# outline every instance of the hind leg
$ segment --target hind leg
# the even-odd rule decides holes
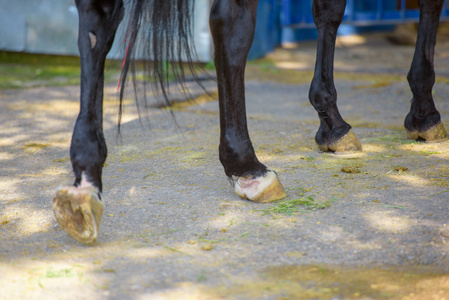
[[[244,73],[248,54],[254,37],[257,6],[257,0],[215,0],[211,10],[210,19],[210,25],[215,48],[215,55],[214,59],[217,71],[220,117],[220,136],[219,157],[227,177],[238,177],[235,187],[236,193],[241,197],[257,202],[268,202],[283,199],[286,195],[275,173],[258,161],[248,132],[245,105]]]
[[[313,0],[313,12],[314,22],[318,30],[317,53],[314,76],[311,85],[309,93],[309,100],[318,113],[320,120],[320,127],[316,135],[315,139],[318,146],[321,151],[343,152],[360,151],[361,145],[353,133],[349,124],[342,119],[337,106],[337,94],[334,83],[333,76],[333,71],[335,44],[338,28],[343,18],[346,2],[346,0],[336,0],[332,1],[322,0]]]
[[[82,243],[92,243],[96,241],[104,204],[101,196],[102,186],[101,173],[107,154],[106,143],[103,134],[102,121],[104,73],[104,67],[106,56],[112,45],[117,28],[123,16],[123,5],[122,0],[76,0],[79,16],[79,34],[78,43],[81,61],[81,85],[80,112],[75,125],[70,150],[71,161],[75,177],[74,186],[61,188],[58,192],[53,202],[53,207],[56,219],[69,236]]]
[[[435,106],[432,95],[432,89],[435,81],[434,64],[434,50],[436,41],[436,37],[440,14],[443,6],[444,0],[419,0],[420,16],[418,31],[418,36],[414,55],[410,70],[407,77],[413,96],[410,111],[407,116],[404,124],[407,131],[409,139],[431,141],[447,140],[447,134],[441,121],[440,115]]]

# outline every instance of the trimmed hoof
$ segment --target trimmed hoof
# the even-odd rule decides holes
[[[344,153],[357,152],[362,151],[362,147],[361,145],[351,128],[351,130],[337,141],[329,144],[322,145],[318,145],[320,151],[325,152],[329,152],[329,151],[337,153]]]
[[[447,133],[445,129],[443,124],[441,122],[436,125],[423,132],[413,131],[407,131],[407,137],[408,139],[417,140],[423,140],[427,142],[439,142],[444,141],[448,139]]]
[[[59,190],[53,201],[53,209],[57,220],[59,224],[66,232],[70,237],[82,243],[87,244],[94,243],[97,239],[101,218],[104,207],[103,201],[101,200],[99,190],[92,186],[87,187],[65,187]]]
[[[263,176],[255,178],[251,177],[239,177],[235,185],[235,193],[241,197],[241,198],[250,200],[256,202],[260,203],[264,203],[271,202],[283,199],[287,196],[283,187],[278,178],[277,174],[273,171],[270,170]]]

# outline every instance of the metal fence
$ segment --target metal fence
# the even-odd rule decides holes
[[[396,24],[414,22],[418,21],[419,17],[419,11],[415,5],[409,3],[416,3],[416,0],[413,2],[406,0],[347,0],[347,4],[343,21],[343,24],[348,24],[356,26],[368,26],[390,24]],[[293,28],[315,28],[311,12],[312,10],[312,0],[282,0],[281,25]],[[449,11],[446,0],[441,15],[441,20],[449,20]]]

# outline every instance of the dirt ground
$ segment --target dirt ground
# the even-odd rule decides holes
[[[247,99],[250,133],[259,159],[277,172],[289,196],[286,201],[270,204],[256,204],[240,199],[234,194],[218,160],[219,123],[217,101],[201,95],[195,105],[180,105],[175,111],[177,127],[167,110],[152,107],[140,121],[132,99],[127,100],[121,139],[117,134],[117,95],[114,86],[107,86],[105,93],[105,133],[110,150],[104,171],[104,195],[106,206],[98,242],[91,246],[82,245],[69,238],[58,226],[52,212],[52,200],[58,187],[71,184],[73,180],[68,152],[72,129],[78,112],[79,86],[0,90],[0,299],[449,299],[449,142],[430,144],[408,141],[402,124],[410,104],[411,95],[405,77],[413,52],[413,47],[392,45],[380,34],[339,39],[336,56],[336,82],[340,109],[363,145],[363,154],[346,156],[318,153],[314,138],[319,122],[307,98],[315,52],[314,43],[305,43],[292,50],[279,49],[267,59],[248,65]],[[449,40],[443,36],[438,43],[435,65],[438,78],[433,95],[445,125],[449,130]],[[213,81],[206,84],[213,94]]]

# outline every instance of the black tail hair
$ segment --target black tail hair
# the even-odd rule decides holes
[[[134,59],[143,58],[143,68],[146,78],[153,82],[156,89],[163,97],[167,105],[171,104],[168,97],[169,85],[169,76],[173,76],[176,82],[180,84],[182,91],[186,90],[184,69],[186,64],[197,82],[201,85],[194,62],[198,60],[193,42],[193,18],[194,0],[130,0],[130,9],[125,41],[126,50],[123,62],[120,82],[119,129],[123,110],[123,100],[127,76],[130,68],[135,92],[137,97]],[[146,89],[146,83],[144,83],[144,92]]]

